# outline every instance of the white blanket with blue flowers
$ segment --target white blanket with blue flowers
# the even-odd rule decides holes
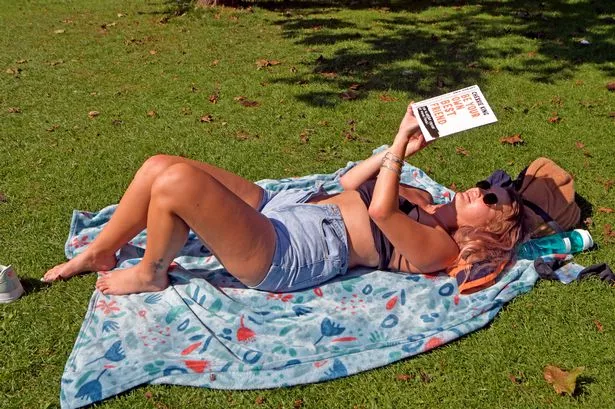
[[[248,289],[226,272],[192,232],[185,247],[172,264],[171,285],[165,291],[124,296],[106,296],[97,291],[92,295],[87,313],[61,380],[61,408],[77,408],[112,396],[142,384],[178,384],[220,389],[253,389],[281,387],[330,380],[378,367],[427,351],[482,327],[492,320],[504,303],[531,289],[538,277],[531,261],[521,260],[511,267],[495,285],[471,295],[459,296],[455,279],[444,276],[408,275],[371,269],[353,269],[346,274],[320,286],[293,293],[275,294]],[[95,213],[75,211],[66,248],[67,257],[72,258],[87,246],[113,214],[114,205]],[[281,180],[263,180],[258,183],[264,188],[274,190],[312,186],[319,181],[328,192],[340,191],[338,177],[355,164],[351,163],[332,174],[320,174]],[[453,193],[432,180],[419,169],[405,164],[401,182],[428,190],[437,202],[447,202]],[[145,245],[145,230],[120,250],[118,269],[139,263]]]

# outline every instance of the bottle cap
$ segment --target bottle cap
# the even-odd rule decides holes
[[[583,241],[583,250],[585,250],[591,248],[594,244],[594,243],[593,239],[588,231],[583,229],[575,229],[574,231],[578,233],[581,237]]]

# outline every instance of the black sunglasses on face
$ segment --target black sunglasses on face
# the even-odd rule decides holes
[[[488,193],[483,196],[483,202],[488,205],[493,205],[498,203],[498,198],[496,194],[492,192]],[[491,188],[491,184],[487,181],[483,180],[476,183],[476,187],[477,187],[482,190],[488,190]]]

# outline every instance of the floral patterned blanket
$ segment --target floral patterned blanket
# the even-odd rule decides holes
[[[172,264],[171,285],[165,291],[124,296],[106,296],[95,290],[83,323],[61,380],[61,408],[78,408],[107,398],[142,384],[176,384],[222,389],[255,389],[281,387],[330,380],[378,367],[430,350],[484,326],[493,319],[504,303],[532,288],[538,276],[529,260],[517,261],[494,286],[470,295],[459,295],[456,281],[444,275],[436,276],[408,275],[369,269],[353,269],[346,274],[320,286],[293,293],[275,294],[248,289],[226,272],[192,232],[185,247]],[[114,205],[95,213],[74,211],[65,255],[70,259],[85,249],[113,214]],[[329,192],[340,191],[338,177],[355,165],[351,163],[334,173],[258,182],[264,188],[273,190],[306,187],[319,183]],[[428,190],[437,202],[451,201],[453,192],[433,181],[419,169],[407,164],[403,168],[402,182]],[[119,251],[118,270],[136,264],[143,255],[145,244],[145,230]]]

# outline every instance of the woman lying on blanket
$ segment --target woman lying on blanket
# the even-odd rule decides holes
[[[426,144],[409,105],[391,148],[361,162],[341,177],[342,193],[330,195],[319,189],[270,192],[247,180],[215,166],[179,157],[158,155],[147,160],[137,172],[109,222],[85,251],[68,262],[54,267],[43,276],[45,281],[67,278],[85,271],[112,270],[116,265],[115,251],[147,227],[146,249],[142,261],[133,267],[103,274],[95,285],[103,294],[124,294],[162,290],[170,284],[167,269],[184,244],[191,228],[230,273],[250,288],[275,292],[287,292],[317,285],[357,266],[396,270],[411,273],[431,273],[449,269],[467,262],[487,261],[497,265],[510,259],[514,245],[521,236],[523,207],[517,192],[498,187],[477,187],[456,194],[449,204],[434,204],[429,192],[399,184],[402,160],[422,149]]]

